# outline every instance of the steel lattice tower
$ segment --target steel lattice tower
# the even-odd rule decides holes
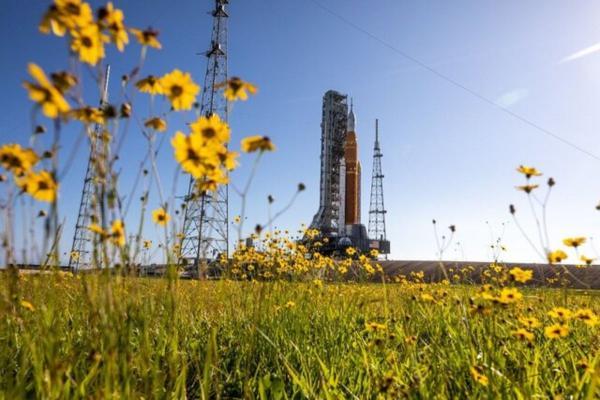
[[[220,185],[217,191],[200,195],[195,192],[195,181],[192,177],[189,184],[188,193],[185,199],[184,221],[182,235],[180,263],[192,263],[197,267],[200,260],[214,260],[222,254],[228,254],[228,185]],[[223,95],[224,85],[218,85],[227,81],[227,21],[229,16],[226,11],[227,0],[215,0],[215,8],[212,12],[213,24],[210,49],[206,52],[207,64],[200,111],[202,115],[218,114],[223,121],[228,121],[228,112],[227,101]]]
[[[88,228],[92,220],[92,216],[98,216],[97,210],[98,202],[95,189],[94,180],[96,176],[96,161],[101,150],[102,142],[101,137],[103,127],[99,124],[95,124],[94,131],[90,139],[90,153],[87,166],[79,209],[68,266],[70,270],[77,271],[83,268],[89,268],[92,263],[92,246],[93,234]],[[105,72],[102,92],[100,102],[100,108],[106,106],[108,99],[108,85],[111,66],[107,65]]]
[[[378,121],[376,118],[375,125],[375,139],[373,159],[373,164],[370,201],[368,232],[370,238],[375,240],[382,241],[386,241],[386,234],[385,217],[386,211],[384,206],[383,183],[384,176],[382,172],[381,158],[383,156],[380,148],[378,132]]]
[[[348,122],[348,111],[347,96],[336,91],[330,90],[325,93],[323,100],[321,131],[321,159],[320,182],[320,201],[319,208],[312,221],[311,228],[315,228],[327,235],[338,235],[340,228],[339,217],[343,207],[341,196],[341,188],[344,184],[340,178],[340,171],[344,154],[344,147]]]

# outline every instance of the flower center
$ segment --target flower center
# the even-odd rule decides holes
[[[238,91],[242,88],[242,81],[238,78],[232,78],[229,83],[230,88],[234,91],[234,93]]]
[[[14,168],[21,168],[23,165],[22,160],[18,157],[10,155],[3,155],[0,159],[3,163],[7,164],[9,167]]]
[[[192,149],[190,148],[188,148],[187,153],[187,159],[191,161],[198,162],[200,159],[199,155]]]
[[[93,44],[93,43],[90,37],[84,36],[81,40],[82,45],[87,48],[91,48]]]
[[[71,2],[66,6],[66,10],[69,14],[76,15],[80,15],[81,11],[81,9],[79,5]]]
[[[215,129],[211,127],[207,127],[202,130],[202,134],[204,138],[210,139],[216,136],[216,131]]]
[[[45,181],[39,181],[37,185],[38,185],[38,190],[48,190],[50,188],[47,182]]]
[[[170,90],[173,97],[180,97],[183,92],[183,88],[179,85],[173,85]]]
[[[151,31],[144,31],[142,34],[145,42],[149,42],[150,41],[155,37],[156,37],[156,33]]]

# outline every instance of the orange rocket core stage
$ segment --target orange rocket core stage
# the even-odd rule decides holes
[[[358,158],[358,147],[355,132],[351,131],[352,132],[347,132],[344,147],[346,171],[345,182],[345,224],[347,225],[360,224],[360,179],[361,167]]]

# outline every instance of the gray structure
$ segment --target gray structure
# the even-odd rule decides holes
[[[332,90],[328,90],[323,97],[323,104],[321,128],[321,158],[320,181],[320,197],[319,208],[312,221],[311,228],[319,229],[324,236],[330,237],[337,237],[342,226],[340,226],[340,215],[344,206],[342,196],[343,183],[340,178],[343,171],[342,161],[344,156],[344,145],[348,122],[348,109],[347,96]]]
[[[320,187],[319,208],[312,221],[310,227],[319,230],[321,239],[326,239],[319,251],[332,254],[341,253],[348,247],[352,246],[364,253],[376,248],[382,254],[389,254],[390,244],[386,239],[385,226],[385,211],[383,201],[383,176],[381,168],[381,154],[378,135],[378,125],[376,121],[376,133],[369,224],[369,234],[360,220],[361,188],[361,168],[358,153],[356,126],[356,118],[352,106],[348,107],[348,96],[330,89],[324,94],[321,127]]]
[[[94,178],[99,176],[97,169],[97,163],[101,160],[108,160],[108,154],[102,154],[105,146],[102,145],[102,125],[96,124],[94,128],[94,133],[90,137],[90,153],[86,170],[77,220],[75,227],[72,245],[69,259],[68,268],[73,271],[90,268],[92,268],[93,234],[87,227],[93,222],[97,222],[102,225],[106,225],[106,221],[99,208],[101,197],[106,197],[106,193],[94,183]],[[105,107],[108,103],[108,85],[110,73],[110,65],[107,65],[104,76],[103,90],[99,104],[101,108]]]
[[[187,196],[185,197],[184,210],[183,238],[181,244],[180,264],[198,266],[201,260],[215,260],[222,254],[227,255],[229,243],[228,234],[228,185],[220,185],[217,191],[198,195],[195,185],[195,180],[191,177]],[[227,121],[228,117],[227,101],[223,94],[225,86],[219,84],[227,81],[227,22],[229,16],[225,7],[229,0],[215,0],[215,7],[211,14],[213,18],[213,25],[210,48],[205,54],[207,58],[207,67],[202,91],[201,114],[208,116],[218,114],[222,120]]]
[[[373,165],[371,187],[369,215],[368,232],[370,239],[370,248],[376,249],[383,254],[389,254],[390,250],[390,243],[386,237],[385,215],[387,212],[384,205],[383,182],[384,176],[382,172],[382,167],[381,160],[383,156],[380,148],[378,126],[378,121],[376,118],[375,125],[375,140],[373,158]]]

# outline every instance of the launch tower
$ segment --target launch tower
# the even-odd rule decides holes
[[[311,227],[319,229],[324,236],[337,236],[340,229],[340,216],[344,214],[345,207],[343,207],[342,190],[345,186],[341,178],[340,171],[344,171],[344,144],[348,121],[348,111],[347,96],[331,89],[324,94],[323,101],[321,133],[320,203],[319,208],[312,221]]]

